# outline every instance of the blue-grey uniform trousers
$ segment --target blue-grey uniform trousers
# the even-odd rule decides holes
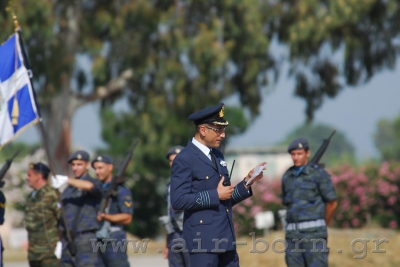
[[[314,244],[311,240],[307,240],[310,242],[301,242],[297,241],[297,245],[292,239],[286,238],[287,246],[285,257],[285,261],[288,267],[328,267],[328,258],[329,250],[326,246],[326,239],[321,238],[321,240],[325,240],[325,244],[321,241]]]
[[[86,231],[88,232],[83,232],[75,237],[74,241],[76,248],[76,254],[73,258],[68,248],[68,244],[66,239],[63,235],[62,242],[63,247],[62,251],[62,255],[60,263],[60,266],[64,267],[83,266],[98,266],[98,255],[93,250],[90,240],[92,239],[96,239],[95,232],[93,231]]]
[[[128,243],[126,239],[126,235],[125,231],[118,231],[111,233],[110,240],[108,241],[104,252],[100,249],[98,250],[99,262],[97,266],[102,267],[129,267],[130,265],[128,260],[127,253]]]
[[[168,241],[167,239],[168,247],[168,257],[169,267],[190,267],[190,257],[188,252],[177,252],[181,250],[181,247],[177,248],[176,246],[178,242],[174,242],[174,240],[177,240],[182,238],[182,234],[176,231],[168,236]],[[175,245],[174,249],[172,249],[172,245],[173,246]]]

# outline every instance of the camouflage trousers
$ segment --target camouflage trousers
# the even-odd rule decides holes
[[[73,258],[68,248],[68,243],[64,235],[62,241],[62,254],[61,259],[60,266],[64,267],[83,266],[98,266],[98,256],[96,252],[94,252],[91,244],[90,239],[96,238],[95,232],[86,232],[76,236],[74,241],[76,248],[76,254]]]
[[[286,238],[287,246],[285,257],[285,261],[288,267],[328,267],[328,258],[329,250],[326,246],[326,239],[321,238],[317,240],[325,240],[325,242],[321,241],[317,242],[313,242],[310,240],[304,239],[304,241],[299,240],[295,240]],[[309,242],[304,242],[307,240]]]
[[[46,259],[35,261],[29,261],[29,266],[32,267],[56,267],[60,266],[60,261],[54,256],[55,257],[44,258]]]

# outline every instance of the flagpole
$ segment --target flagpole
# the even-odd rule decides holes
[[[40,110],[36,100],[36,94],[34,89],[33,80],[32,81],[33,76],[29,65],[28,58],[25,51],[23,42],[22,38],[20,34],[22,31],[16,16],[11,7],[6,8],[11,11],[13,16],[14,24],[14,31],[18,38],[18,41],[20,46],[23,59],[23,63],[27,70],[31,85],[35,106],[39,119],[39,123],[38,123],[47,157],[50,169],[53,175],[57,175],[54,162],[51,157],[50,149],[46,130],[45,132],[43,121],[41,117]],[[68,241],[71,255],[74,257],[76,253],[76,249],[67,220],[65,211],[60,192],[57,188],[56,191],[60,205],[60,209],[63,223],[64,223],[64,228],[66,233],[66,237]],[[75,265],[74,261],[73,263],[74,267]]]

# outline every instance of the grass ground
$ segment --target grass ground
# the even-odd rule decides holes
[[[400,266],[400,234],[394,230],[374,229],[350,230],[329,229],[328,247],[330,248],[329,263],[329,267],[353,267],[359,265],[363,267],[376,266],[385,267]],[[238,250],[241,266],[248,267],[268,266],[281,267],[285,267],[284,253],[280,253],[274,252],[271,246],[274,240],[284,239],[284,233],[280,231],[276,232],[272,232],[268,237],[255,237],[255,239],[262,238],[267,241],[270,247],[265,253],[251,253],[250,250],[255,250],[251,236],[237,239],[241,241],[247,241],[247,245],[238,246]],[[284,247],[282,242],[276,242],[275,251],[282,250]],[[259,242],[256,247],[259,252],[266,246]],[[382,242],[377,248],[386,252],[376,253],[376,247],[378,242]],[[388,243],[384,242],[386,239]]]

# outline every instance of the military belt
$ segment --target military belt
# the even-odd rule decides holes
[[[86,230],[84,231],[76,232],[75,236],[79,236],[84,235],[90,233],[95,233],[95,230]]]
[[[122,231],[123,230],[122,227],[118,226],[112,226],[109,228],[110,232],[111,233],[119,231]]]
[[[286,229],[288,231],[295,230],[299,230],[311,228],[318,227],[326,226],[325,220],[323,219],[319,219],[317,220],[309,221],[305,221],[297,223],[288,223]]]

